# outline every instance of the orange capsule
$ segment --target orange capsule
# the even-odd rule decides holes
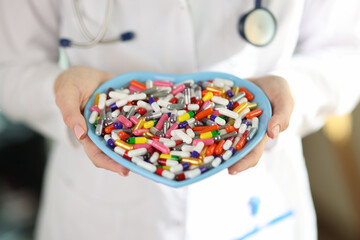
[[[131,136],[126,133],[122,131],[118,133],[119,138],[124,141]]]
[[[223,151],[223,146],[226,141],[223,139],[218,143],[218,144],[215,149],[215,154],[217,155],[221,155]]]
[[[208,92],[212,92],[213,94],[213,96],[219,96],[220,97],[221,96],[221,92],[210,91],[208,90],[203,90],[202,93],[202,97],[206,95]]]
[[[207,148],[206,153],[205,151],[205,156],[210,156],[214,154],[215,150],[215,149],[217,145],[215,142],[214,144],[213,144]]]
[[[225,130],[229,133],[230,132],[237,131],[237,130],[234,126],[228,125],[225,127]]]
[[[130,85],[134,86],[143,90],[147,89],[146,88],[146,85],[135,80],[131,80]]]
[[[107,126],[104,131],[106,132],[104,133],[108,133],[108,134],[112,132],[112,130],[114,130],[115,129],[112,123],[111,125]]]
[[[235,147],[236,147],[237,150],[241,150],[244,146],[246,143],[246,137],[242,136],[244,137],[241,137],[241,138],[238,142]]]
[[[194,116],[195,120],[199,121],[200,120],[205,117],[206,117],[212,113],[213,111],[213,109],[211,108],[209,108],[200,112]]]
[[[210,126],[206,128],[201,131],[200,130],[200,135],[207,132],[217,130],[219,130],[219,126],[216,124],[211,126]]]
[[[243,87],[239,88],[239,93],[240,91],[245,92],[245,97],[249,100],[247,101],[252,101],[254,97],[248,90]]]
[[[253,110],[246,114],[246,118],[249,119],[256,117],[262,114],[262,110],[260,109],[256,109],[254,110]]]
[[[209,127],[207,126],[198,126],[191,129],[194,131],[201,131]]]

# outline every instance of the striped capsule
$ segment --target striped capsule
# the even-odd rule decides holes
[[[147,139],[144,137],[129,137],[131,138],[127,138],[126,141],[127,143],[132,144],[142,144],[147,142]]]
[[[211,114],[208,118],[213,121],[217,124],[221,126],[224,126],[226,123],[226,121],[220,117],[213,114]]]
[[[189,169],[190,165],[189,163],[185,162],[183,163],[181,163],[174,166],[171,166],[169,170],[174,173],[177,174],[178,174]]]
[[[158,175],[166,178],[172,180],[175,178],[175,174],[174,173],[162,168],[158,167],[157,169],[156,167],[156,174]]]
[[[219,130],[216,130],[212,131],[206,132],[200,135],[200,139],[207,139],[212,138],[220,134]]]
[[[186,179],[189,179],[194,178],[202,174],[207,171],[207,168],[205,166],[201,166],[201,167],[194,169],[186,171],[182,173],[176,175],[175,177],[176,181],[182,181]]]
[[[177,161],[179,161],[177,162],[181,161],[181,157],[179,156],[167,154],[161,153],[163,154],[160,154],[159,158],[162,159],[167,159]]]
[[[195,113],[194,111],[190,111],[184,114],[179,116],[178,119],[179,122],[183,122],[193,117],[194,117]]]
[[[191,155],[190,158],[198,158],[205,145],[203,142],[198,142],[194,149],[194,150]]]

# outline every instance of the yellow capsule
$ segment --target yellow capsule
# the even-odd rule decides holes
[[[229,119],[231,120],[228,120],[227,124],[231,126],[233,126],[235,122],[235,119],[231,118]]]
[[[241,112],[247,107],[248,103],[246,102],[244,102],[242,103],[233,110],[233,112],[240,113]]]
[[[148,132],[144,132],[143,134],[142,132],[142,136],[148,139],[150,139],[156,135],[151,134],[153,133]]]
[[[194,117],[195,113],[194,111],[190,111],[186,113],[179,116],[178,119],[179,122],[183,122],[193,117]]]
[[[207,86],[206,89],[206,90],[216,92],[221,92],[219,93],[224,94],[226,92],[225,89],[215,87],[211,86]]]
[[[164,153],[160,154],[160,157],[158,158],[165,159],[171,159],[172,155],[168,154],[162,154]]]
[[[148,129],[154,126],[156,121],[157,120],[152,120],[145,122],[143,126],[145,126],[143,127]]]
[[[97,93],[95,96],[94,104],[97,108],[98,106],[99,101],[100,93]]]
[[[213,97],[213,93],[211,92],[207,92],[209,93],[206,93],[202,99],[204,102],[209,100]]]
[[[172,166],[161,166],[161,168],[162,168],[169,171],[171,167]]]
[[[258,105],[257,103],[253,102],[249,103],[248,102],[247,107],[251,110],[256,109]]]
[[[132,145],[125,142],[121,140],[117,139],[116,141],[115,139],[115,145],[126,150],[132,150],[133,148],[133,146]]]
[[[182,162],[187,162],[192,165],[201,166],[203,164],[203,160],[201,159],[195,158],[191,158],[183,157],[181,161]]]
[[[234,86],[232,89],[232,90],[234,94],[234,96],[238,94],[239,90],[239,87],[238,86]]]
[[[200,135],[200,139],[208,139],[213,137],[213,135],[211,131],[203,133]]]

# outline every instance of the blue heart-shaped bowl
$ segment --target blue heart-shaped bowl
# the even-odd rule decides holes
[[[105,154],[130,170],[157,182],[176,188],[191,184],[204,179],[224,169],[229,167],[238,161],[251,151],[261,140],[264,136],[266,132],[268,122],[272,114],[271,106],[267,97],[261,89],[252,83],[229,74],[217,72],[202,72],[189,74],[177,75],[143,72],[132,72],[126,74],[120,75],[106,82],[99,87],[98,87],[89,100],[85,107],[84,114],[87,123],[88,133],[89,136],[92,140]],[[118,89],[127,84],[134,79],[140,82],[144,82],[149,79],[154,80],[159,80],[170,81],[175,84],[181,82],[191,79],[196,82],[201,81],[211,80],[215,78],[221,78],[231,80],[233,81],[235,86],[244,87],[250,91],[254,96],[253,102],[257,103],[259,108],[263,111],[259,118],[259,127],[257,132],[253,139],[246,144],[243,149],[237,151],[232,157],[215,168],[209,170],[203,174],[191,179],[187,179],[182,181],[170,180],[160,176],[155,173],[150,172],[139,167],[135,164],[117,154],[108,146],[103,138],[96,135],[94,126],[87,122],[91,113],[90,108],[94,104],[95,95],[98,93],[106,93],[110,87]]]

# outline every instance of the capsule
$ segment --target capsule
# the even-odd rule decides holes
[[[190,164],[190,165],[201,166],[203,162],[203,160],[196,158],[187,157],[183,157],[181,161],[181,163],[182,163],[186,162]]]
[[[212,102],[223,105],[227,105],[229,104],[229,100],[226,99],[221,97],[215,96],[214,95],[211,99]]]
[[[144,137],[129,137],[131,138],[127,138],[126,141],[127,143],[132,144],[142,144],[147,142],[147,139]]]
[[[207,139],[212,138],[220,134],[219,130],[213,130],[215,131],[206,132],[200,135],[200,139]]]
[[[155,119],[148,121],[146,121],[143,126],[143,127],[148,129],[155,126],[155,124],[159,121],[157,120],[153,120]]]
[[[172,180],[175,178],[175,174],[174,173],[159,167],[160,168],[156,168],[156,174],[158,175],[166,178]]]
[[[249,100],[247,101],[252,101],[254,99],[254,95],[253,97],[252,93],[249,92],[246,88],[242,87],[240,88],[239,89],[240,92],[244,92],[245,93],[245,97]]]
[[[188,162],[183,162],[185,163],[181,163],[170,167],[170,171],[176,174],[178,174],[189,169],[190,165]]]
[[[224,126],[226,123],[226,121],[220,117],[213,114],[212,113],[209,117],[209,119],[213,121],[217,124],[221,126]]]
[[[179,164],[179,162],[174,160],[166,159],[161,159],[161,158],[157,160],[158,164],[168,166],[174,166]]]
[[[155,172],[156,172],[157,167],[152,164],[144,161],[142,158],[138,157],[135,157],[131,158],[131,161],[135,163],[138,166],[144,169],[154,173]]]
[[[154,112],[160,112],[160,107],[154,98],[155,97],[150,97],[148,100],[148,101],[152,108],[153,108]]]
[[[246,118],[249,119],[260,116],[262,114],[262,110],[260,109],[256,109],[254,110],[253,110],[246,114]]]
[[[201,166],[201,167],[194,169],[186,171],[175,176],[176,181],[182,181],[186,179],[189,179],[194,178],[202,174],[207,171],[207,168],[205,166]]]
[[[125,142],[121,140],[115,140],[115,145],[129,151],[130,150],[134,149],[133,148],[133,147],[132,145]]]
[[[115,144],[113,140],[110,135],[111,134],[107,134],[103,136],[105,137],[104,138],[108,145],[112,148],[116,147],[115,146]]]
[[[181,161],[181,157],[179,156],[178,156],[167,154],[161,153],[163,154],[160,154],[159,158],[162,159],[167,159],[177,161],[179,161],[177,162]]]
[[[193,117],[194,117],[195,113],[194,111],[190,111],[178,117],[178,121],[181,122],[183,122]]]
[[[139,156],[144,155],[147,153],[147,149],[145,148],[140,148],[136,149],[128,151],[128,156],[131,157]]]
[[[124,149],[117,146],[114,148],[114,152],[120,155],[121,156],[122,156],[130,160],[132,158],[128,156],[128,151],[127,151]]]

